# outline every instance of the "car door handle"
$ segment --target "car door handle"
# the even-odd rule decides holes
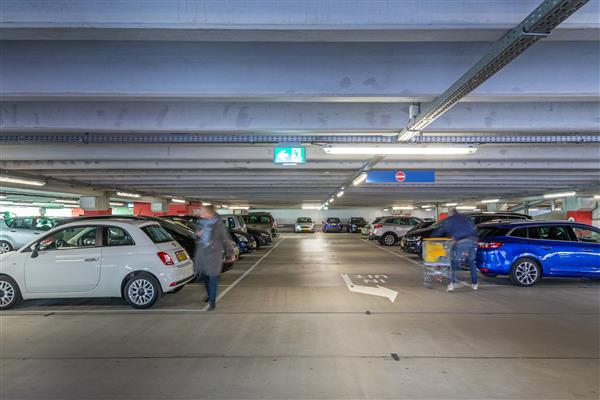
[[[32,232],[36,235],[39,235],[41,233],[39,232]]]
[[[99,258],[87,258],[83,260],[86,262],[100,261],[99,260]]]

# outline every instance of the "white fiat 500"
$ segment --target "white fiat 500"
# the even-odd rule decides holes
[[[177,291],[194,278],[193,264],[185,250],[156,222],[145,220],[110,219],[91,219],[68,223],[57,227],[18,250],[0,255],[0,310],[12,307],[22,299],[94,297],[122,297],[134,308],[150,308],[162,293]]]

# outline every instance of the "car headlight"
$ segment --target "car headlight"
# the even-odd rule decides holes
[[[417,241],[421,240],[421,236],[410,236],[412,237],[407,237],[406,240],[409,241]]]
[[[301,230],[301,226],[298,224],[296,224],[295,227],[295,229],[299,230],[300,228]]]
[[[240,234],[236,233],[235,234],[236,238],[241,242],[246,243],[248,242],[248,239],[244,236]]]

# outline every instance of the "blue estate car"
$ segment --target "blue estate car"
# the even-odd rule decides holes
[[[543,277],[571,277],[600,278],[600,229],[585,224],[565,221],[521,221],[483,224],[478,226],[479,238],[477,257],[477,268],[487,276],[508,275],[513,283],[520,286],[532,286]]]

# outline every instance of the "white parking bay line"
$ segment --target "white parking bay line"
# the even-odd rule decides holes
[[[218,295],[216,302],[218,302],[234,287],[250,273],[274,250],[287,238],[282,238],[267,252],[258,260],[247,270],[229,286]],[[206,305],[202,310],[207,311],[210,305]]]

